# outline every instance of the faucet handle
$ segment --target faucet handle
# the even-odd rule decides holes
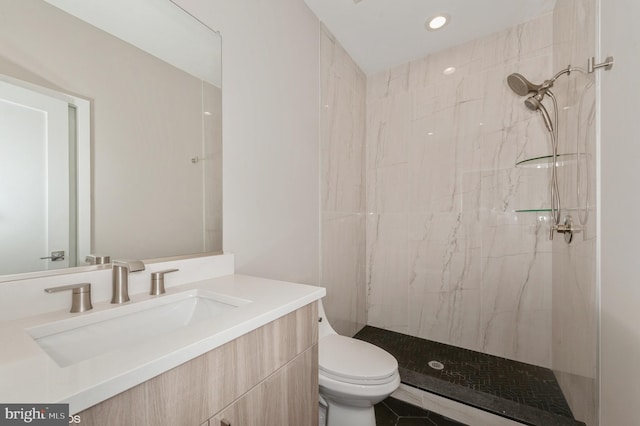
[[[179,271],[179,269],[175,268],[173,269],[169,269],[155,272],[151,273],[151,286],[150,295],[159,295],[165,293],[164,280],[164,275],[168,273]]]
[[[85,262],[86,262],[92,265],[99,265],[111,263],[110,256],[103,256],[92,254],[90,254],[85,257]]]
[[[92,309],[93,307],[91,301],[91,283],[81,283],[79,284],[68,285],[44,289],[46,292],[51,293],[69,290],[72,290],[72,304],[70,312],[73,313],[84,312]]]

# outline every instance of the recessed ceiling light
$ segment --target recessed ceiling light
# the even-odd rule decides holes
[[[454,73],[455,73],[456,69],[455,67],[447,67],[447,68],[443,70],[443,74],[446,75],[450,75]]]
[[[447,14],[441,14],[435,16],[428,19],[425,25],[425,28],[430,31],[434,31],[442,28],[449,22],[450,18]]]

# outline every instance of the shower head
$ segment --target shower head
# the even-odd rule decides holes
[[[507,78],[507,82],[510,88],[517,94],[521,96],[526,96],[532,93],[542,93],[543,96],[547,90],[551,88],[559,77],[566,74],[568,75],[574,71],[585,71],[580,68],[569,66],[556,74],[550,79],[545,81],[539,85],[532,83],[519,73],[512,73]]]
[[[533,111],[539,111],[543,118],[545,125],[549,132],[553,132],[553,126],[548,112],[542,101],[544,94],[544,92],[531,96],[525,100],[525,106],[529,109]]]
[[[525,96],[531,93],[538,92],[542,86],[534,84],[527,80],[525,77],[518,73],[511,73],[507,78],[507,82],[510,88],[517,94],[521,96]]]
[[[529,110],[533,111],[537,111],[542,105],[543,93],[538,93],[529,97],[524,101],[525,105]]]

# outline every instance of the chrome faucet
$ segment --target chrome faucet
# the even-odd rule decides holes
[[[129,301],[130,299],[128,293],[128,274],[131,272],[136,272],[145,270],[145,266],[142,261],[130,260],[114,260],[112,263],[113,274],[112,283],[112,295],[111,304],[121,304]]]

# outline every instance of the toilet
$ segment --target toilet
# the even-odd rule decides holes
[[[370,343],[337,334],[328,322],[321,301],[319,300],[318,310],[319,322],[319,390],[321,399],[327,406],[326,426],[375,426],[374,404],[382,401],[398,388],[400,381],[397,360],[386,351]]]

